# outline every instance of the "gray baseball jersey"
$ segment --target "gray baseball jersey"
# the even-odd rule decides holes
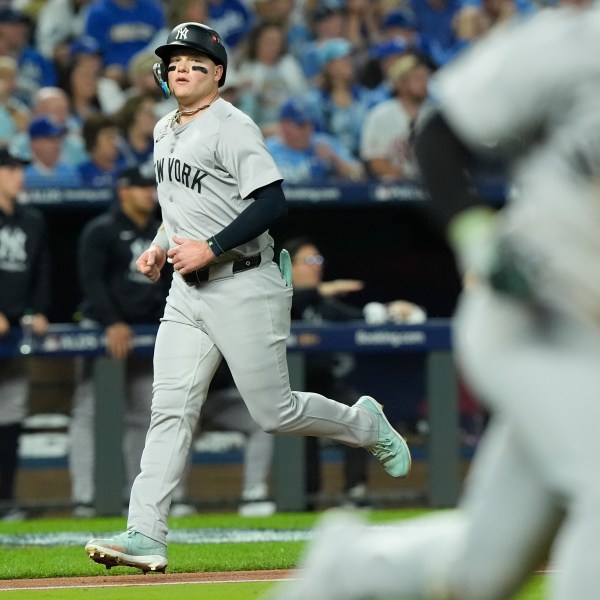
[[[286,360],[286,340],[289,335],[292,292],[273,260],[273,244],[267,231],[253,240],[220,256],[209,268],[209,281],[190,286],[175,272],[157,338],[154,355],[154,386],[151,421],[141,462],[141,472],[133,485],[130,502],[128,527],[165,544],[170,500],[183,472],[191,441],[210,382],[222,358],[226,359],[235,383],[255,422],[268,433],[292,433],[330,438],[349,445],[367,447],[378,440],[378,425],[368,411],[347,406],[317,394],[291,391]],[[158,122],[155,132],[155,166],[164,227],[169,240],[175,235],[203,240],[218,233],[235,219],[253,200],[246,199],[253,190],[282,179],[273,160],[266,150],[260,130],[250,119],[226,101],[219,99],[189,122],[180,126],[170,115]],[[232,266],[233,258],[260,254],[260,263],[237,273]]]
[[[253,191],[268,184],[283,179],[266,148],[261,132],[250,118],[225,100],[219,98],[205,114],[185,124],[173,126],[174,112],[161,119],[155,127],[155,168],[164,227],[169,240],[175,235],[204,241],[219,232],[239,215],[253,200],[247,198]],[[266,232],[254,240],[218,257],[216,262],[226,262],[236,257],[260,253],[272,244],[272,239]]]

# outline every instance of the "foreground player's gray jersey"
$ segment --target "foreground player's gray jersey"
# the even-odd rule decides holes
[[[539,297],[546,303],[575,311],[600,323],[600,189],[597,184],[600,167],[600,9],[550,9],[532,20],[499,29],[477,45],[478,52],[468,52],[436,78],[433,89],[448,120],[474,149],[495,148],[519,159],[510,206],[503,213],[503,230],[510,242],[529,263],[535,275],[534,286]]]
[[[256,189],[282,179],[273,159],[267,151],[260,130],[249,117],[224,100],[219,98],[202,114],[186,124],[178,125],[174,120],[174,112],[162,118],[156,125],[154,134],[155,142],[154,159],[159,198],[165,230],[171,246],[173,235],[199,240],[209,239],[228,225],[254,200],[248,196]],[[218,257],[215,262],[223,262],[238,256],[258,254],[273,242],[266,231],[257,238]]]

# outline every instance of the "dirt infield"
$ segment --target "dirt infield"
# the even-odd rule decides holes
[[[78,587],[116,587],[121,586],[179,584],[223,583],[261,581],[278,581],[291,578],[293,571],[289,570],[259,570],[257,571],[242,571],[222,572],[167,574],[154,573],[145,575],[141,573],[134,575],[111,575],[92,577],[75,577],[34,579],[0,580],[0,590],[65,588]]]

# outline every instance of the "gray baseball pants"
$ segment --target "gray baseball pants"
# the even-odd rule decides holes
[[[130,502],[128,527],[166,544],[168,513],[172,495],[184,469],[193,433],[212,377],[222,357],[226,359],[237,387],[255,421],[268,433],[285,433],[325,437],[353,446],[369,446],[376,442],[378,434],[376,420],[369,412],[344,405],[317,394],[291,391],[286,358],[286,340],[290,331],[291,287],[287,287],[276,264],[269,260],[259,267],[191,288],[175,273],[157,338],[154,357],[154,387],[151,422],[141,463],[141,472],[134,482]]]

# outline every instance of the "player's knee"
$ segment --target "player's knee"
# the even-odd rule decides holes
[[[277,415],[266,415],[265,417],[257,421],[257,423],[262,430],[266,433],[271,434],[275,434],[280,432],[281,422],[277,417]]]

